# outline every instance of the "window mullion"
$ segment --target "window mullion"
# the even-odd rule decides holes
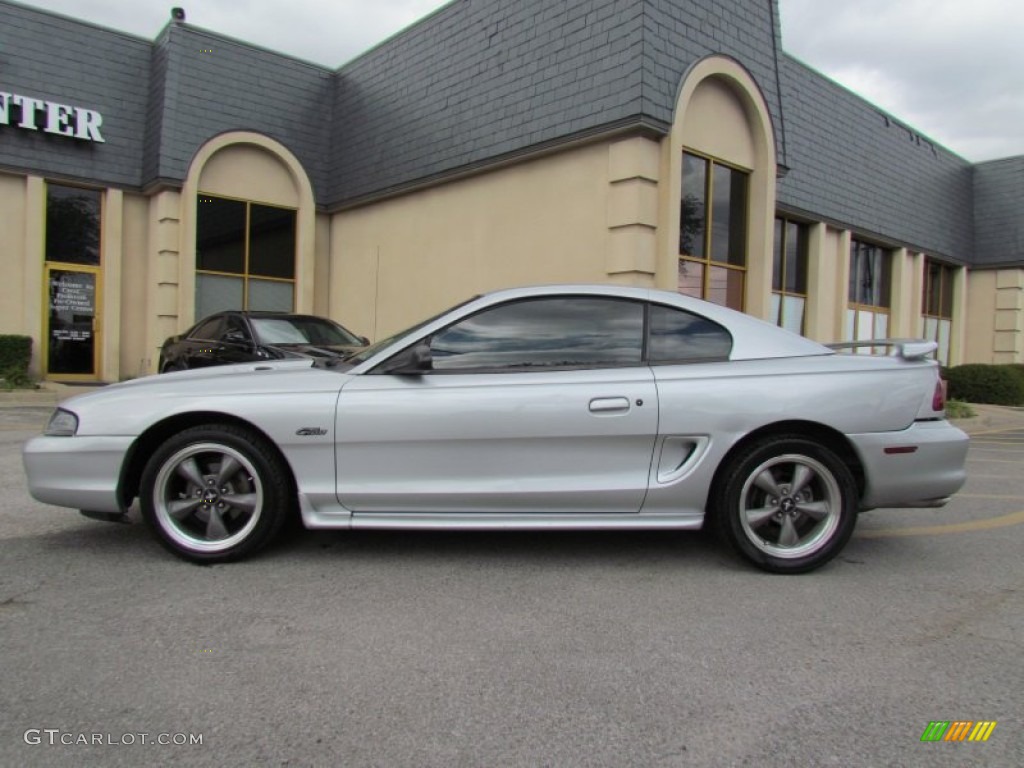
[[[710,278],[712,258],[712,236],[714,196],[714,162],[706,158],[705,201],[704,263],[702,293],[701,298],[707,300],[710,295]]]
[[[251,224],[251,214],[252,202],[246,202],[245,230],[244,234],[243,263],[243,306],[247,311],[249,308],[249,270],[250,248]]]

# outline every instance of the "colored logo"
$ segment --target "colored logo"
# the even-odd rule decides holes
[[[997,724],[997,721],[930,721],[921,737],[921,742],[936,742],[940,741],[957,742],[969,741],[976,742],[983,742],[988,740]]]

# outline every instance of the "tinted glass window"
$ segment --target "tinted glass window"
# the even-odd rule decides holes
[[[278,208],[253,203],[250,211],[249,274],[289,279],[294,277],[296,229],[296,211]]]
[[[197,222],[196,263],[197,269],[218,272],[235,273],[244,273],[245,267],[246,204],[244,202],[204,196],[199,196],[197,203]]]
[[[650,313],[650,331],[648,357],[651,364],[674,362],[710,361],[727,359],[731,351],[732,341],[730,334],[723,327],[702,317],[681,310],[653,304]]]
[[[224,317],[217,317],[209,319],[202,323],[190,334],[190,338],[205,340],[215,340],[219,338],[224,329]]]
[[[222,340],[230,341],[234,343],[248,343],[250,339],[250,335],[243,320],[239,317],[230,315],[225,318],[224,327],[220,329],[222,335],[218,338]]]
[[[715,164],[713,182],[711,259],[718,262],[744,266],[746,258],[747,174],[721,165]]]
[[[890,303],[891,253],[879,247],[856,240],[851,240],[851,251],[849,291],[849,299],[851,303],[888,308]]]
[[[682,194],[680,218],[680,237],[679,254],[700,258],[705,256],[706,223],[707,215],[707,196],[706,191],[708,162],[704,159],[684,152],[682,174]]]
[[[48,184],[47,193],[45,258],[49,261],[89,265],[98,265],[100,261],[100,195],[98,191]]]
[[[434,370],[487,369],[519,369],[532,370],[556,367],[589,367],[639,365],[642,361],[643,309],[639,303],[611,299],[583,297],[562,297],[515,302],[487,310],[462,321],[434,335],[431,344]]]

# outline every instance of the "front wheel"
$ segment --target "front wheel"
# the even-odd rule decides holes
[[[720,536],[742,556],[765,570],[780,573],[801,573],[820,567],[839,553],[849,540],[856,524],[858,505],[857,488],[849,468],[833,451],[813,441],[794,436],[761,440],[736,456],[724,470],[723,479],[716,491],[712,513]]]
[[[261,436],[247,429],[232,425],[196,426],[176,434],[157,450],[147,464],[142,477],[140,499],[142,514],[162,544],[174,554],[194,562],[213,563],[238,559],[252,554],[267,544],[280,529],[292,506],[287,472],[282,462]]]

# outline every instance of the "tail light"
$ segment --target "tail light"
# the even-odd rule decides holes
[[[938,412],[944,411],[946,400],[947,383],[940,378],[937,381],[933,396],[932,405],[932,410]]]

